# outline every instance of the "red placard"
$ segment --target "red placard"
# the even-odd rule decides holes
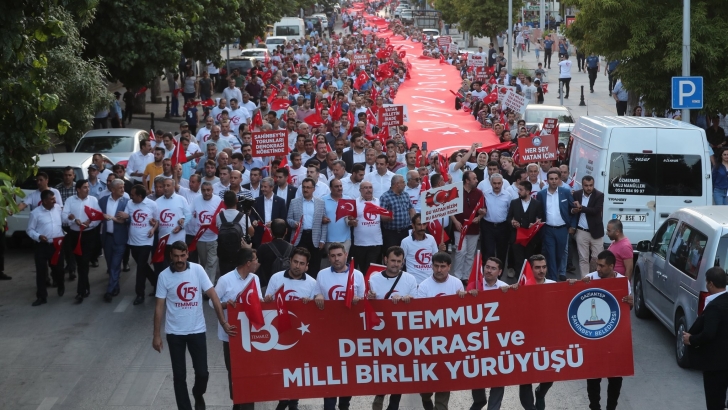
[[[238,335],[230,338],[234,403],[291,399],[465,390],[475,388],[634,375],[629,306],[620,300],[627,295],[629,283],[626,278],[600,280],[587,285],[581,282],[526,286],[504,293],[500,291],[484,291],[475,296],[449,296],[415,300],[408,304],[379,300],[370,303],[384,322],[370,330],[364,328],[364,309],[361,303],[348,310],[342,301],[326,301],[322,311],[312,302],[305,305],[299,301],[287,302],[292,328],[280,334],[277,329],[277,312],[275,303],[263,303],[264,327],[253,330],[245,313],[239,312],[239,305],[228,308],[230,323],[238,327]]]
[[[383,106],[379,111],[379,127],[393,126],[404,125],[404,107],[401,105],[390,105],[388,106]]]
[[[368,65],[370,62],[370,58],[368,54],[359,53],[352,55],[351,63],[357,67],[359,67],[362,65]]]
[[[288,144],[288,136],[286,130],[275,130],[271,131],[252,132],[252,156],[271,156],[286,155],[289,149]]]
[[[541,130],[540,135],[558,135],[558,119],[554,118],[545,118]]]
[[[518,153],[520,157],[520,163],[524,164],[542,161],[552,161],[558,159],[558,154],[557,137],[554,135],[538,135],[531,137],[523,137],[518,139]]]
[[[439,48],[440,47],[449,45],[452,41],[452,38],[449,36],[441,36],[437,38],[438,44]]]

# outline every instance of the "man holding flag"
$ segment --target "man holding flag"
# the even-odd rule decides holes
[[[192,217],[188,225],[191,227],[190,232],[195,232],[194,236],[192,235],[186,235],[186,240],[190,249],[190,254],[196,253],[198,259],[200,264],[206,271],[210,280],[214,282],[217,272],[218,267],[217,244],[217,234],[214,229],[209,229],[216,221],[217,214],[223,207],[221,198],[213,193],[214,189],[211,183],[206,181],[201,184],[200,190],[201,194],[194,198],[191,204]]]
[[[137,265],[135,284],[136,297],[133,304],[138,305],[144,303],[145,293],[145,283],[148,279],[153,288],[157,285],[157,276],[148,261],[153,249],[154,235],[158,225],[153,219],[157,211],[157,203],[147,197],[147,193],[144,185],[138,184],[132,187],[130,196],[131,200],[126,207],[126,212],[130,217],[128,239],[128,244],[131,254]]]
[[[40,193],[41,205],[31,211],[26,231],[29,237],[35,242],[36,294],[36,299],[31,306],[38,306],[47,303],[47,291],[46,282],[48,266],[50,266],[54,282],[58,285],[57,291],[59,296],[63,296],[65,289],[64,284],[63,259],[61,249],[64,233],[62,229],[62,210],[60,205],[56,203],[55,194],[50,190],[46,189]]]
[[[540,240],[539,236],[534,237],[524,244],[517,241],[518,234],[519,230],[530,230],[536,223],[540,223],[540,215],[542,214],[541,203],[536,199],[531,196],[532,184],[527,179],[517,183],[518,193],[518,198],[512,200],[509,206],[506,222],[510,224],[513,228],[510,234],[510,239],[512,244],[511,249],[512,250],[516,269],[522,270],[525,262],[534,252]]]
[[[158,224],[158,237],[160,240],[154,253],[163,252],[163,261],[155,263],[155,271],[159,273],[169,266],[169,244],[179,241],[185,242],[185,234],[184,227],[187,216],[189,212],[189,205],[185,198],[177,194],[175,188],[176,184],[173,179],[164,179],[163,196],[156,200],[158,213],[153,216]],[[161,239],[169,234],[165,242]]]
[[[450,216],[451,222],[454,228],[454,238],[457,248],[453,265],[453,275],[465,283],[467,281],[470,267],[474,258],[480,232],[479,225],[479,221],[486,213],[484,206],[484,197],[482,192],[477,188],[478,182],[476,174],[472,171],[465,171],[463,174],[463,213]],[[465,238],[461,238],[464,234]]]

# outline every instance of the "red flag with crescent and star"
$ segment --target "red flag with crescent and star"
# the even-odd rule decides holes
[[[518,285],[520,286],[535,285],[536,281],[530,264],[528,261],[525,261],[522,268],[521,272],[519,276]]]
[[[196,249],[197,244],[202,235],[209,229],[210,225],[201,225],[198,230],[198,231],[193,239],[188,246],[188,252],[190,253],[195,251]]]
[[[456,199],[459,197],[459,192],[456,186],[449,190],[443,190],[439,191],[434,194],[428,193],[426,195],[425,201],[427,205],[431,207],[441,205]]]
[[[88,206],[84,206],[84,210],[90,221],[103,221],[106,219],[105,218],[102,212]]]
[[[53,254],[50,263],[50,265],[55,266],[58,264],[62,248],[64,237],[57,237],[53,239],[54,252]]]
[[[216,219],[218,214],[225,209],[225,207],[224,202],[221,202],[213,214],[211,220],[212,222],[209,227],[210,231],[218,235],[219,231],[219,230],[216,223]]]
[[[474,290],[483,291],[483,283],[484,279],[483,274],[483,269],[482,256],[480,250],[477,250],[473,263],[467,285],[466,290]]]
[[[295,245],[297,241],[300,236],[302,230],[303,220],[304,216],[302,215],[299,221],[298,226],[296,230],[292,239],[291,243]]]
[[[364,209],[364,213],[375,214],[382,216],[392,217],[393,215],[392,211],[388,210],[385,208],[376,205],[370,202],[366,202],[365,205]]]
[[[535,236],[544,224],[545,223],[534,223],[528,228],[523,228],[521,227],[517,228],[515,243],[525,247]]]
[[[255,278],[252,278],[249,284],[237,295],[236,300],[239,305],[240,303],[241,311],[246,313],[249,321],[256,329],[262,328],[265,324],[262,311],[262,307],[257,284]]]
[[[166,246],[170,237],[171,233],[169,233],[161,237],[160,237],[152,259],[152,263],[160,263],[164,262]]]
[[[427,225],[427,229],[434,238],[438,246],[442,243],[449,241],[449,236],[447,232],[443,232],[442,224],[438,218],[433,220],[429,221]]]
[[[350,261],[349,265],[346,290],[345,297],[345,304],[347,308],[351,308],[353,303],[354,293],[354,267],[355,265],[353,257]]]
[[[84,229],[84,225],[80,225],[79,228],[79,234],[78,238],[77,243],[74,249],[74,254],[80,256],[82,256],[82,247],[81,243],[82,233]]]
[[[275,299],[277,311],[277,330],[282,333],[288,330],[292,327],[291,322],[290,315],[286,303],[284,293],[284,286],[282,286],[275,292]],[[254,279],[252,282],[255,283]]]
[[[267,226],[261,221],[259,221],[259,226],[262,226],[264,230],[261,242],[261,245],[264,244],[271,242],[273,239],[272,233],[271,229]]]
[[[478,202],[474,208],[472,213],[468,220],[462,225],[460,238],[457,249],[459,252],[462,248],[462,245],[467,231],[469,227],[472,223],[477,214],[479,209],[484,207],[484,197],[481,196]]]
[[[344,217],[349,216],[355,219],[357,217],[357,213],[356,200],[352,199],[340,199],[338,202],[336,212],[336,221],[337,221]]]

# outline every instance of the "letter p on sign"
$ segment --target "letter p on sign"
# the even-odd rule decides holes
[[[702,109],[704,101],[703,96],[703,77],[672,77],[672,109]]]

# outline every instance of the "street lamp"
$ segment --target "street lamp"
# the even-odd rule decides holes
[[[508,17],[507,44],[508,48],[507,59],[507,70],[509,75],[511,75],[512,61],[511,63],[512,57],[512,45],[513,38],[512,34],[513,26],[512,22],[513,20],[513,0],[509,0],[508,5]]]
[[[683,0],[683,26],[682,49],[682,76],[686,77],[690,76],[690,26],[691,28],[690,19],[690,0]],[[682,109],[681,118],[684,122],[690,123],[690,109]]]

